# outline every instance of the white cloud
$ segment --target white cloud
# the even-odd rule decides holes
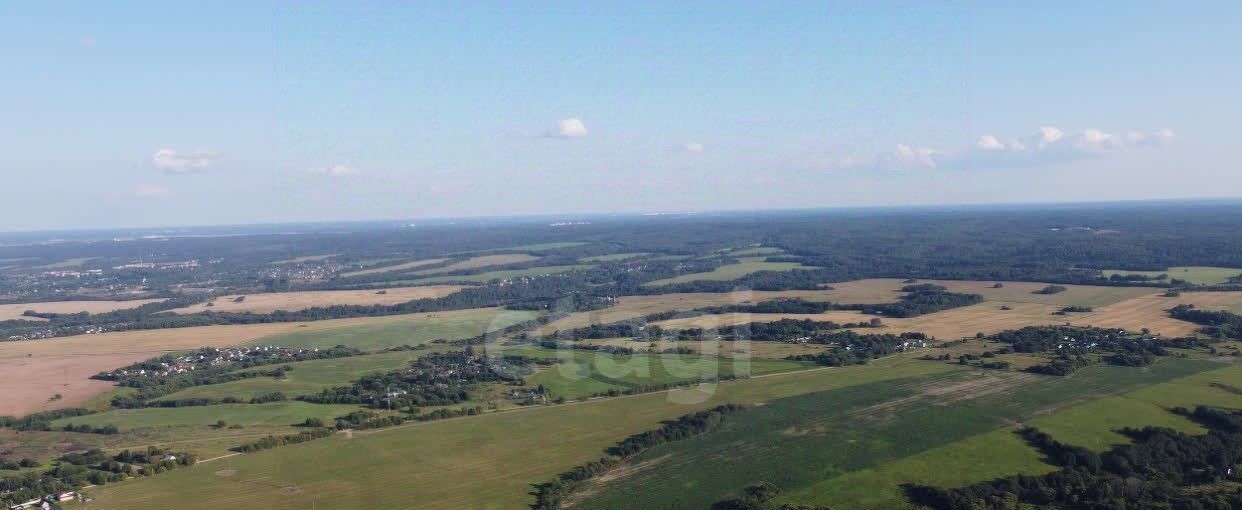
[[[984,135],[979,138],[976,144],[979,149],[984,150],[1005,150],[1005,145],[992,135]]]
[[[218,154],[212,151],[198,150],[187,153],[181,153],[171,148],[161,148],[156,151],[152,157],[152,163],[154,167],[167,173],[178,174],[207,169],[218,158]]]
[[[545,137],[569,139],[585,137],[589,133],[584,123],[579,118],[567,118],[557,122],[557,125],[555,129],[546,133]]]
[[[1162,129],[1148,133],[1132,131],[1123,135],[1092,128],[1069,134],[1057,127],[1045,126],[1028,136],[1004,142],[994,135],[981,135],[973,145],[956,152],[898,144],[894,150],[870,156],[847,155],[824,165],[831,169],[891,169],[914,168],[973,169],[990,169],[1046,166],[1078,160],[1102,157],[1110,153],[1137,149],[1159,147],[1173,140],[1175,136],[1171,129]]]
[[[705,148],[704,144],[697,142],[687,142],[681,145],[680,149],[685,152],[696,153],[700,153],[704,152]]]
[[[356,176],[361,174],[360,170],[356,168],[341,164],[337,164],[329,167],[318,167],[306,169],[307,173],[332,177],[343,177]]]
[[[134,194],[139,197],[163,197],[169,195],[170,191],[168,188],[160,186],[147,184],[141,184],[135,189]]]

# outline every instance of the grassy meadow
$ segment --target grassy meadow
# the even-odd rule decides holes
[[[747,257],[739,259],[740,263],[723,265],[710,272],[694,273],[648,282],[644,286],[657,286],[698,281],[723,281],[734,280],[756,272],[765,271],[785,271],[799,269],[814,269],[811,267],[802,265],[798,263],[784,262],[765,262],[763,257]]]
[[[1104,277],[1110,277],[1114,275],[1141,275],[1154,278],[1164,275],[1168,275],[1168,280],[1179,279],[1200,285],[1212,285],[1225,283],[1228,278],[1242,275],[1242,269],[1234,268],[1199,266],[1175,266],[1163,271],[1143,271],[1103,270]]]
[[[488,308],[396,316],[391,320],[369,324],[353,325],[346,327],[292,332],[264,337],[250,342],[251,345],[276,345],[286,347],[317,347],[322,348],[344,345],[364,350],[372,350],[405,345],[418,345],[437,339],[459,339],[477,336],[486,332],[498,330],[537,317],[539,313],[530,311],[515,311],[496,308]]]

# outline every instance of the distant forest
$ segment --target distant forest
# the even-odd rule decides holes
[[[0,321],[0,338],[35,338],[88,332],[381,315],[490,306],[567,311],[604,307],[615,296],[679,292],[725,292],[740,288],[760,290],[817,289],[836,282],[875,277],[1037,281],[1064,284],[1180,286],[1191,291],[1194,286],[1165,279],[1106,278],[1100,270],[1159,271],[1178,265],[1242,267],[1242,203],[1206,202],[988,208],[776,212],[593,218],[588,224],[555,226],[527,221],[438,224],[425,227],[376,227],[337,233],[314,230],[304,234],[266,234],[115,241],[83,241],[0,246],[0,260],[26,260],[36,264],[83,258],[81,270],[102,269],[102,275],[84,275],[75,283],[115,289],[140,284],[149,297],[173,298],[130,310],[90,315],[38,315],[38,320]],[[446,297],[392,305],[336,306],[273,314],[211,313],[178,316],[159,312],[208,299],[214,294],[187,294],[184,289],[204,286],[241,293],[287,290],[374,289],[410,284],[410,274],[398,271],[343,277],[351,270],[391,261],[443,258],[459,260],[480,252],[537,254],[539,260],[499,266],[500,270],[578,264],[582,258],[625,253],[643,254],[633,258],[598,262],[562,273],[481,284]],[[759,245],[780,250],[765,257],[767,262],[797,262],[809,268],[784,271],[762,271],[726,281],[697,281],[657,286],[643,285],[657,280],[710,270],[740,261],[729,251]],[[84,298],[38,279],[28,267],[0,271],[0,295],[11,302]],[[902,316],[956,304],[936,302],[948,295],[931,293],[903,303]],[[198,261],[197,267],[111,269],[138,260],[154,262]],[[285,274],[294,270],[323,271],[327,276],[311,279],[288,278]],[[443,276],[469,276],[499,268],[450,270]],[[274,263],[325,254],[332,257],[279,264]]]

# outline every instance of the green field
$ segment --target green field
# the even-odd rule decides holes
[[[437,339],[458,339],[474,337],[489,331],[493,331],[537,317],[539,313],[531,311],[516,311],[492,308],[425,314],[413,314],[371,325],[359,325],[328,329],[287,333],[265,337],[252,341],[249,345],[274,345],[286,347],[315,347],[322,348],[344,345],[364,350],[373,350],[404,345],[417,345]]]
[[[725,254],[736,257],[753,256],[768,256],[782,254],[785,252],[779,248],[771,247],[751,247],[753,248],[748,248],[726,251]]]
[[[910,483],[955,487],[1019,473],[1036,474],[1056,469],[1040,460],[1041,455],[1018,438],[1012,426],[943,445],[909,457],[828,480],[786,495],[783,500],[832,504],[834,508],[901,508],[905,501],[898,485]],[[1059,440],[1101,451],[1126,439],[1114,431],[1120,427],[1165,426],[1191,433],[1200,433],[1204,430],[1195,423],[1168,412],[1173,406],[1216,405],[1230,407],[1242,407],[1242,397],[1211,386],[1211,382],[1242,383],[1242,367],[1230,366],[1209,370],[1113,396],[1108,396],[1070,407],[1023,422],[1052,434]],[[950,464],[954,469],[943,469]]]
[[[762,257],[748,257],[741,259],[740,263],[723,265],[709,272],[687,274],[665,279],[657,280],[643,284],[647,286],[656,286],[683,283],[695,281],[725,281],[734,280],[756,272],[765,271],[785,271],[797,269],[815,269],[812,267],[790,262],[764,262]]]
[[[641,257],[651,254],[643,252],[637,252],[635,253],[623,253],[586,257],[579,259],[580,262],[592,263],[597,262],[612,262]]]
[[[495,280],[504,280],[522,277],[563,273],[575,270],[586,269],[593,266],[586,264],[577,264],[573,265],[542,266],[523,269],[489,271],[481,273],[468,275],[446,275],[429,277],[393,282],[395,284],[414,284],[418,285],[425,284],[465,282],[476,283],[483,283]]]
[[[163,397],[157,400],[176,400],[192,398],[205,398],[220,399],[231,396],[246,399],[280,391],[290,398],[302,395],[314,394],[325,388],[348,385],[364,375],[389,371],[407,367],[411,361],[427,353],[444,349],[390,352],[350,357],[307,361],[286,364],[294,368],[283,380],[270,377],[259,377],[218,384],[192,387]],[[269,366],[248,371],[270,369]]]
[[[725,357],[653,354],[637,354],[626,356],[616,356],[588,351],[558,351],[534,348],[504,349],[505,354],[525,355],[533,357],[558,358],[562,361],[557,365],[543,369],[528,380],[529,385],[543,385],[553,397],[576,399],[614,390],[621,391],[643,385],[669,384],[699,379],[755,376],[803,369],[813,367],[811,363],[782,360],[754,359],[741,362]]]
[[[120,409],[85,416],[61,419],[52,423],[55,428],[68,424],[84,424],[93,426],[114,425],[123,431],[145,428],[207,426],[223,419],[230,425],[235,424],[247,426],[289,426],[303,421],[310,416],[330,421],[334,417],[344,415],[360,407],[351,405],[323,405],[292,401],[263,404],[233,404],[171,408]]]
[[[1168,358],[1147,370],[1097,365],[1069,377],[1033,376],[1018,372],[969,372],[887,381],[782,399],[733,417],[714,433],[656,447],[632,459],[635,464],[650,463],[629,476],[596,488],[594,495],[583,502],[583,508],[655,508],[662,502],[677,500],[680,508],[706,508],[716,501],[739,495],[742,488],[764,480],[783,488],[791,502],[846,508],[875,508],[856,502],[860,494],[893,495],[899,481],[878,479],[888,490],[863,491],[854,476],[845,484],[834,479],[867,470],[1001,429],[1074,401],[1088,400],[1196,373],[1219,365],[1208,362]],[[981,465],[972,468],[986,479],[1035,467],[1028,451],[994,465],[980,461],[1008,455],[1014,442],[992,436],[988,442],[969,444]],[[904,468],[944,469],[944,465],[925,458]]]
[[[96,509],[118,509],[299,509],[312,507],[340,509],[399,508],[442,509],[481,508],[503,509],[524,508],[531,503],[530,484],[545,481],[576,465],[599,457],[602,451],[620,439],[658,426],[659,422],[726,402],[745,403],[769,402],[784,397],[902,377],[961,371],[954,365],[891,358],[865,366],[796,372],[718,384],[711,393],[691,389],[521,409],[469,418],[422,423],[411,426],[331,438],[229,459],[232,476],[216,475],[221,466],[206,464],[150,478],[92,489]]]
[[[1169,279],[1181,279],[1194,284],[1205,285],[1212,285],[1225,283],[1228,278],[1242,275],[1242,269],[1232,268],[1197,266],[1175,266],[1163,271],[1136,271],[1114,270],[1103,270],[1103,276],[1108,277],[1115,275],[1142,275],[1150,277],[1157,277],[1162,274],[1167,275]]]

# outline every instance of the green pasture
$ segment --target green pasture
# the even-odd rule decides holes
[[[484,308],[458,311],[412,314],[373,324],[308,331],[298,331],[268,336],[252,341],[249,345],[275,345],[287,347],[315,347],[324,348],[340,345],[344,345],[365,350],[372,350],[404,345],[417,345],[437,339],[462,339],[476,336],[535,318],[539,312],[509,310],[494,308]]]
[[[1179,279],[1201,285],[1212,285],[1225,283],[1228,278],[1242,275],[1242,269],[1204,266],[1175,266],[1163,271],[1142,271],[1108,270],[1103,271],[1105,277],[1110,277],[1114,275],[1142,275],[1154,278],[1163,275],[1167,275],[1169,279]]]

